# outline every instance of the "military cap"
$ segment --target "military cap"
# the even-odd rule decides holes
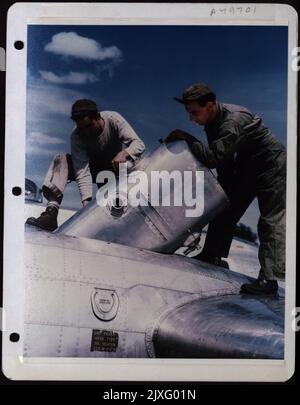
[[[207,98],[207,101],[211,100],[215,100],[215,95],[212,91],[206,84],[202,83],[197,83],[187,88],[183,93],[182,98],[174,97],[174,101],[175,100],[183,104],[186,104],[193,101],[199,101],[203,100],[204,102]]]
[[[76,119],[82,117],[83,117],[91,113],[97,113],[98,109],[97,105],[94,101],[86,99],[82,99],[78,100],[72,105],[71,116],[72,119]]]

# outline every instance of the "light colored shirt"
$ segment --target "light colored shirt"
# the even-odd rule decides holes
[[[104,128],[97,138],[83,138],[76,127],[71,134],[71,152],[74,170],[75,178],[77,182],[81,196],[82,201],[92,197],[92,185],[93,181],[90,169],[90,163],[91,159],[95,162],[98,158],[100,170],[111,170],[111,161],[120,150],[122,150],[122,145],[126,146],[125,150],[133,160],[138,159],[145,149],[145,145],[127,121],[119,113],[111,111],[105,111],[100,113],[105,123]]]

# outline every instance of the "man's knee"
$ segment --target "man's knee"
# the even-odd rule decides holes
[[[53,174],[58,173],[64,172],[66,176],[68,181],[74,181],[75,179],[73,164],[72,158],[71,154],[66,153],[68,154],[58,154],[54,156],[53,161]]]
[[[54,156],[44,182],[43,189],[42,187],[44,197],[49,201],[56,201],[60,203],[62,199],[65,186],[67,181],[69,177],[69,170],[68,163],[67,154],[59,153]]]
[[[56,154],[53,159],[53,169],[54,171],[58,171],[64,166],[67,164],[67,154],[65,154],[59,153],[61,154]]]

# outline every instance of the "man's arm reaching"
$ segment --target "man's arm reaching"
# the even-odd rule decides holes
[[[212,142],[211,148],[208,147],[191,135],[183,131],[179,130],[172,131],[165,140],[165,142],[171,142],[177,140],[185,140],[193,153],[205,166],[211,169],[218,167],[233,157],[236,152],[240,138],[240,127],[235,121],[229,121],[221,127],[218,139]]]
[[[128,147],[124,151],[120,152],[116,157],[119,155],[118,159],[124,159],[125,156],[127,156],[126,154],[121,152],[126,152],[134,161],[141,156],[140,155],[144,152],[145,148],[144,142],[141,140],[134,130],[126,120],[120,114],[116,113],[114,115],[114,123],[117,127],[119,136],[119,140]]]

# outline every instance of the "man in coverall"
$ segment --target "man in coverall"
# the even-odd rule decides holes
[[[209,225],[204,247],[197,259],[220,265],[222,257],[228,257],[235,227],[237,223],[256,196],[261,214],[258,223],[258,235],[260,243],[258,255],[261,269],[258,278],[254,283],[241,285],[241,293],[276,295],[278,288],[277,279],[284,279],[285,273],[285,219],[286,197],[286,152],[284,147],[262,123],[260,118],[243,107],[235,105],[231,105],[217,102],[215,94],[204,83],[198,83],[188,88],[183,94],[182,98],[174,98],[183,104],[192,121],[203,126],[207,136],[209,148],[191,135],[179,130],[172,131],[166,139],[166,142],[185,139],[195,156],[209,168],[217,170],[218,180],[230,199],[230,207],[215,218]]]
[[[50,231],[57,229],[57,217],[59,208],[62,201],[64,189],[68,181],[76,181],[78,185],[83,207],[92,199],[92,184],[96,182],[97,173],[104,170],[116,171],[119,164],[128,161],[134,161],[141,156],[145,148],[144,144],[129,124],[119,113],[112,111],[105,111],[99,112],[96,104],[93,100],[82,99],[77,101],[72,105],[71,118],[77,125],[71,134],[71,154],[59,154],[54,157],[46,176],[42,187],[43,193],[48,202],[46,210],[37,218],[29,217],[25,223]],[[121,149],[123,145],[127,145],[125,149]]]

